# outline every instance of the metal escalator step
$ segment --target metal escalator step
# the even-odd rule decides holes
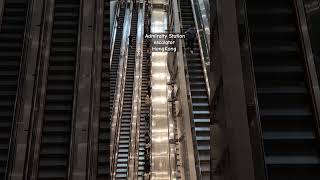
[[[73,100],[73,90],[75,66],[78,32],[78,28],[79,8],[80,2],[76,1],[71,1],[67,2],[58,0],[55,3],[54,24],[51,45],[51,51],[49,61],[49,66],[45,109],[43,123],[42,139],[40,147],[39,169],[38,173],[39,179],[57,179],[66,178],[68,166],[67,165],[69,154],[70,136]],[[51,166],[54,168],[49,168]]]
[[[2,133],[0,133],[0,179],[4,179],[8,157],[8,149],[10,145],[10,137],[12,124],[14,116],[13,111],[15,107],[15,98],[17,87],[17,81],[19,74],[20,69],[19,66],[22,60],[21,58],[23,55],[22,49],[24,38],[24,34],[26,22],[27,11],[28,3],[30,1],[5,1],[3,5],[4,11],[2,15],[2,22],[0,32],[0,76],[1,74],[0,82],[1,90],[0,94],[0,99],[3,99],[0,103],[0,116],[1,122],[0,126]]]

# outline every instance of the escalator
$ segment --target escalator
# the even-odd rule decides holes
[[[110,134],[111,130],[110,129],[111,125],[110,116],[108,116],[109,109],[109,94],[110,94],[108,85],[109,83],[109,67],[110,65],[109,60],[110,52],[109,48],[110,44],[110,33],[109,29],[110,19],[109,17],[110,5],[109,1],[105,0],[104,1],[103,27],[103,37],[102,60],[101,75],[100,104],[99,127],[98,146],[97,173],[97,177],[96,175],[97,180],[104,180],[110,178],[110,159],[108,155],[110,152]],[[124,16],[122,13],[122,20]],[[120,40],[121,42],[121,37]]]
[[[68,179],[68,167],[71,129],[73,113],[73,100],[75,77],[77,50],[79,18],[80,0],[71,0],[67,1],[63,0],[55,0],[52,36],[47,79],[43,123],[40,147],[38,170],[38,179],[44,180],[53,179],[65,180]]]
[[[145,140],[145,134],[147,131],[150,132],[150,125],[146,124],[145,119],[146,115],[151,113],[150,112],[150,106],[146,104],[145,99],[146,99],[147,91],[150,81],[150,65],[149,61],[150,61],[149,57],[147,57],[147,43],[148,39],[144,38],[143,47],[143,52],[142,73],[142,77],[141,98],[140,118],[139,137],[139,146],[138,173],[139,179],[143,179],[144,171],[144,166]],[[144,22],[148,22],[148,9],[146,5],[144,15]]]
[[[194,55],[186,51],[185,53],[187,62],[191,95],[192,101],[193,115],[192,119],[195,127],[196,139],[197,148],[194,149],[198,151],[199,160],[200,164],[200,168],[202,179],[210,179],[210,121],[209,102],[208,93],[206,89],[205,79],[200,53],[199,45],[196,39],[194,46]],[[180,6],[182,22],[184,32],[188,29],[191,24],[195,25],[192,9],[191,2],[190,0],[179,0]],[[187,44],[187,42],[184,43]]]
[[[121,114],[121,118],[119,120],[119,130],[118,135],[119,137],[117,145],[117,156],[115,164],[116,168],[116,176],[115,174],[116,179],[128,179],[128,163],[130,144],[131,137],[130,136],[131,132],[132,104],[133,95],[134,73],[135,65],[136,43],[137,27],[138,13],[137,8],[133,8],[132,12],[131,27],[130,35],[134,38],[132,38],[133,44],[132,42],[132,47],[128,47],[128,52],[127,67],[125,77],[125,84],[123,98],[123,106]]]
[[[113,106],[115,93],[117,77],[118,75],[119,60],[121,50],[121,46],[122,38],[125,13],[125,7],[121,7],[120,10],[119,15],[118,26],[116,32],[116,37],[114,43],[114,47],[113,51],[112,60],[110,71],[110,79],[109,77],[110,85],[110,112],[114,111],[113,110]],[[104,44],[104,46],[106,46],[108,47],[109,45]],[[106,29],[103,30],[106,31]],[[112,114],[111,112],[110,116]]]
[[[294,1],[288,0],[263,0],[259,1],[251,0],[247,0],[247,10],[250,34],[252,54],[257,92],[263,141],[265,164],[267,175],[269,180],[293,180],[310,179],[314,180],[319,179],[320,175],[319,142],[315,128],[316,117],[312,107],[312,102],[305,69],[303,51],[300,41],[295,12]]]
[[[24,36],[25,31],[27,11],[28,5],[29,0],[6,0],[4,6],[4,10],[0,34],[0,72],[1,76],[0,81],[0,120],[1,118],[0,127],[0,179],[5,179],[6,173],[7,164],[9,160],[9,151],[12,127],[14,122],[15,114],[15,104],[17,92],[19,75],[20,73],[20,65],[22,61]]]

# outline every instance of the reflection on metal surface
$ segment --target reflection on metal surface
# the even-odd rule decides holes
[[[167,0],[152,0],[152,3],[153,5],[158,4],[162,5],[167,4]]]
[[[110,21],[111,38],[110,47],[111,45],[110,50],[111,48],[110,53],[110,68],[112,63],[113,57],[112,59],[113,53],[115,42],[117,29],[119,25],[115,17],[121,12],[119,12],[120,10],[120,6],[116,6],[116,4],[114,4],[115,8],[114,6],[114,12],[111,14],[114,14],[114,17],[110,19],[113,19],[113,21]],[[110,8],[111,10],[111,7]],[[114,24],[111,24],[112,23]]]
[[[194,0],[191,0],[193,15],[195,24],[197,31],[197,39],[198,41],[201,58],[203,71],[204,71],[204,76],[206,84],[206,88],[208,95],[209,98],[210,96],[210,89],[208,76],[206,66],[205,68],[206,63],[204,62],[209,61],[210,63],[209,54],[210,54],[209,49],[209,44],[208,39],[204,38],[204,43],[202,40],[201,42],[201,37],[202,37],[200,32],[199,29],[202,31],[203,25],[202,21],[199,18],[199,12],[194,8],[198,7],[198,4],[195,5]]]
[[[208,43],[208,47],[210,48],[210,26],[209,22],[210,14],[210,6],[208,1],[206,0],[198,0],[199,8],[202,20],[204,30],[206,35],[206,39]]]
[[[169,126],[167,116],[167,85],[166,87],[167,79],[167,65],[166,67],[167,53],[165,52],[153,52],[151,58],[152,65],[151,66],[151,70],[152,78],[151,76],[152,95],[151,99],[152,105],[152,127],[151,131],[152,149],[152,160],[151,164],[152,174],[151,179],[162,179],[169,180],[170,178],[169,145],[169,131],[168,133]],[[162,9],[154,8],[152,12],[151,25],[151,33],[158,33],[165,32],[167,28],[167,19],[166,12]]]

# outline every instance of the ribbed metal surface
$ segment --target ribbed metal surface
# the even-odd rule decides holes
[[[38,174],[38,179],[47,180],[64,180],[68,179],[67,175],[68,171],[68,166],[70,139],[73,103],[76,57],[77,51],[78,25],[80,0],[71,0],[67,1],[63,0],[56,0],[54,10],[54,18],[51,45],[47,81],[43,123],[42,136],[40,147]]]
[[[109,158],[110,150],[110,145],[109,147],[110,139],[110,125],[111,127],[110,117],[108,111],[110,110],[109,105],[109,101],[110,99],[109,94],[110,94],[108,86],[109,86],[109,60],[110,49],[109,51],[110,43],[110,35],[109,28],[110,21],[109,14],[110,6],[109,1],[105,0],[104,2],[103,35],[103,48],[101,79],[100,105],[99,128],[98,146],[97,173],[97,180],[105,180],[110,178],[110,156]]]
[[[196,39],[194,46],[194,54],[187,52],[186,53],[189,77],[190,88],[192,100],[193,116],[193,120],[195,125],[197,149],[199,156],[201,172],[203,179],[210,179],[210,117],[208,96],[206,88],[205,80],[200,53],[199,45]],[[180,0],[180,4],[181,14],[182,19],[183,31],[187,30],[191,24],[195,24],[190,0]]]
[[[130,143],[131,126],[132,102],[133,95],[134,73],[135,65],[136,43],[137,25],[138,13],[137,8],[132,9],[131,29],[130,34],[132,37],[132,47],[129,48],[128,53],[127,65],[125,85],[123,97],[123,106],[121,114],[122,114],[121,118],[119,121],[120,130],[118,134],[119,134],[119,140],[117,146],[118,152],[116,162],[116,179],[128,179],[127,174],[128,176],[128,163]]]
[[[251,33],[251,43],[253,56],[254,70],[257,88],[261,125],[262,123],[263,142],[265,153],[265,161],[269,180],[278,180],[288,179],[292,180],[311,179],[319,179],[320,175],[319,141],[316,135],[313,122],[315,117],[312,107],[310,93],[307,86],[308,82],[305,77],[306,72],[303,61],[303,52],[300,45],[299,38],[299,31],[296,22],[296,18],[293,1],[289,0],[275,1],[277,0],[262,0],[260,1],[251,0],[247,1],[249,26]]]
[[[24,33],[26,21],[27,9],[28,4],[28,0],[6,0],[4,8],[4,12],[1,26],[0,37],[0,107],[0,179],[4,179],[6,172],[5,173],[8,160],[8,153],[14,115],[15,104],[19,74],[22,55],[22,50],[24,38]]]

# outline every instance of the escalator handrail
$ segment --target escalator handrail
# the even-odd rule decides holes
[[[206,60],[210,62],[210,61],[208,45],[206,38],[206,36],[204,36],[203,35],[203,23],[198,13],[199,11],[199,9],[195,9],[195,6],[199,7],[199,5],[194,3],[194,0],[190,0],[193,13],[193,17],[196,29],[197,29],[197,39],[199,46],[201,60],[202,64],[203,72],[205,79],[206,87],[206,91],[209,98],[210,96],[210,89],[207,71],[205,59]],[[204,41],[206,42],[202,42],[201,39],[202,35],[204,37]],[[201,34],[200,32],[201,29]],[[205,50],[205,54],[204,52]]]
[[[311,41],[310,40],[309,31],[305,12],[304,3],[302,0],[294,0],[294,5],[297,18],[297,25],[299,30],[300,42],[303,50],[304,62],[306,72],[306,76],[308,83],[308,88],[310,92],[312,99],[313,110],[315,115],[315,121],[318,140],[320,137],[320,98],[319,83],[315,66],[316,68],[314,58]]]
[[[197,3],[198,14],[199,18],[202,28],[203,32],[203,36],[206,44],[208,55],[209,58],[210,56],[210,37],[211,31],[210,26],[210,22],[209,22],[211,14],[212,13],[208,14],[206,8],[209,8],[209,12],[212,10],[210,10],[212,7],[210,5],[210,2],[208,2],[209,4],[205,3],[205,0],[196,0],[195,3]],[[209,5],[209,7],[206,7],[206,5]]]
[[[192,119],[190,119],[190,124],[192,125],[191,129],[194,145],[193,143],[194,148],[195,166],[196,171],[197,175],[197,179],[202,179],[200,163],[198,151],[198,147],[197,142],[195,137],[196,137],[195,129],[195,125],[193,121],[193,116],[192,98],[191,94],[190,85],[188,77],[189,77],[187,64],[187,60],[185,48],[185,44],[183,40],[181,40],[181,46],[184,52],[183,55],[184,65],[185,75],[186,85],[188,100],[189,112],[189,116],[192,117]],[[177,0],[178,4],[178,8],[180,24],[183,25],[182,20],[180,2],[182,0]],[[180,26],[180,32],[183,32],[183,28],[184,27]]]
[[[121,8],[121,6],[118,1],[116,7],[115,15],[112,27],[113,27],[112,33],[111,36],[111,40],[110,45],[111,43],[110,54],[110,68],[112,63],[113,57],[112,59],[113,55],[114,45],[116,37],[117,29],[119,25],[117,19],[117,18],[120,14]]]
[[[263,144],[263,140],[262,123],[261,125],[259,106],[257,92],[256,82],[254,72],[253,54],[251,41],[249,24],[248,15],[247,0],[243,0],[239,2],[241,2],[243,6],[244,17],[245,33],[247,37],[247,41],[248,45],[246,53],[250,56],[248,58],[249,64],[246,64],[250,71],[243,72],[249,74],[250,79],[248,83],[249,84],[245,84],[246,90],[247,95],[253,98],[252,102],[248,102],[248,97],[246,97],[247,111],[248,123],[249,121],[250,134],[255,132],[257,136],[251,137],[251,138],[256,138],[258,142],[254,141],[254,144],[260,149],[254,149],[252,153],[257,153],[256,156],[253,154],[254,163],[259,165],[263,164],[263,169],[259,169],[260,166],[256,166],[255,171],[255,175],[258,179],[263,180],[267,178],[266,170],[265,157],[265,153]],[[252,91],[248,90],[250,85]]]
[[[201,35],[204,37],[204,42],[202,42],[200,36],[199,36],[200,42],[201,40],[202,47],[206,53],[204,56],[205,59],[208,60],[210,59],[209,54],[210,43],[209,45],[210,40],[207,39],[207,36],[205,32],[205,26],[202,18],[201,11],[200,7],[199,0],[190,0],[192,5],[193,12],[195,24],[196,22],[197,24],[198,35]],[[203,35],[204,34],[206,35]]]

